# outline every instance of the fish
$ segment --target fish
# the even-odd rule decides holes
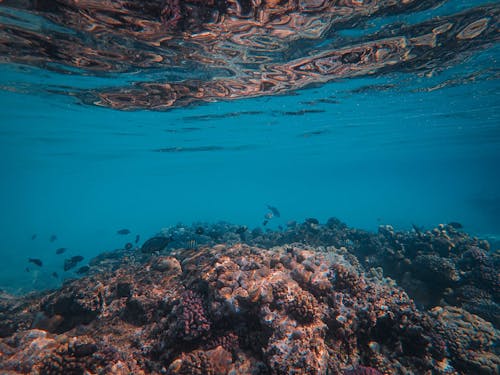
[[[135,240],[136,245],[138,243],[140,239],[140,235],[138,234],[137,233]]]
[[[55,253],[58,255],[63,254],[66,250],[66,248],[58,248]]]
[[[122,235],[127,235],[131,233],[131,231],[127,229],[121,229],[117,231],[117,234]]]
[[[238,234],[242,234],[246,232],[248,229],[248,227],[243,225],[244,226],[241,226],[236,229],[236,233]]]
[[[124,250],[128,250],[132,249],[133,246],[132,243],[128,242],[129,243],[126,243],[124,248],[126,249]]]
[[[28,260],[29,262],[41,267],[42,265],[43,267],[43,264],[41,260],[37,258],[29,258]]]
[[[82,256],[76,255],[78,256],[74,256],[71,258],[65,259],[64,264],[64,271],[67,271],[73,268],[80,262],[84,259]]]
[[[162,250],[167,247],[167,245],[174,239],[171,237],[153,237],[149,239],[142,245],[141,250],[142,253],[153,253],[158,252]]]
[[[264,217],[266,220],[269,220],[273,218],[273,213],[271,212],[269,212],[265,214]]]
[[[196,234],[200,235],[204,234],[204,230],[203,227],[199,226],[201,227],[197,227],[195,231]]]
[[[57,240],[57,236],[54,234],[53,233],[50,237],[50,242],[55,242]]]
[[[52,274],[51,274],[54,278],[58,278],[59,277],[57,273],[58,272],[52,272]]]
[[[275,207],[268,205],[267,204],[267,208],[272,212],[275,217],[280,217],[280,213],[278,209]]]
[[[35,240],[37,238],[37,234],[33,234],[31,237],[31,240]]]
[[[422,230],[416,225],[412,223],[413,224],[411,224],[414,230],[418,237],[419,235],[419,238],[422,234]]]
[[[262,225],[265,226],[268,224],[268,220],[264,220]]]
[[[90,267],[88,266],[83,266],[79,268],[76,272],[77,274],[82,275],[86,273],[90,270]]]
[[[25,272],[30,272],[30,268],[28,267],[26,267],[25,270]]]

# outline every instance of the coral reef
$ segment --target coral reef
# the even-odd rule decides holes
[[[487,242],[468,236],[455,225],[443,225],[430,231],[397,232],[391,226],[381,226],[377,234],[350,228],[334,218],[323,224],[311,217],[303,223],[290,222],[284,229],[264,231],[225,223],[181,225],[165,229],[150,241],[146,251],[125,249],[103,254],[90,261],[88,276],[68,281],[58,290],[18,297],[0,293],[0,372],[8,374],[309,374],[358,375],[403,374],[495,374],[499,371],[498,336],[499,257]]]
[[[459,308],[437,308],[428,312],[419,310],[406,293],[374,270],[366,272],[356,258],[344,248],[310,246],[297,243],[266,248],[240,243],[171,250],[168,255],[139,254],[136,260],[125,262],[114,254],[115,266],[98,269],[100,262],[93,262],[93,271],[89,276],[68,282],[60,289],[41,295],[26,296],[14,303],[15,297],[2,296],[2,302],[11,307],[2,310],[5,322],[19,322],[4,329],[0,345],[0,372],[11,374],[275,374],[333,374],[341,375],[420,374],[494,374],[500,362],[497,351],[498,331],[488,322]],[[266,240],[266,233],[235,233],[229,235],[246,235],[248,241]],[[321,235],[322,226],[310,220],[304,224]],[[466,261],[485,258],[470,254],[459,259]],[[462,292],[476,294],[473,288]],[[223,232],[217,239],[221,240],[227,235]]]

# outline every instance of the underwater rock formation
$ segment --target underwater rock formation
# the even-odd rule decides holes
[[[353,255],[335,247],[312,247],[297,243],[268,249],[240,243],[232,245],[220,244],[193,249],[170,250],[169,255],[145,255],[142,262],[122,263],[117,269],[99,272],[67,283],[60,290],[23,298],[22,323],[5,332],[0,342],[0,372],[12,374],[30,373],[35,374],[147,374],[371,374],[494,374],[498,367],[498,331],[488,322],[459,308],[437,308],[429,312],[419,310],[405,292],[391,281],[372,272],[366,273]],[[15,321],[21,310],[13,307],[2,312],[5,319]]]

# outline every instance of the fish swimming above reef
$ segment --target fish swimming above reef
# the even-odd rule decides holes
[[[57,278],[59,277],[57,273],[58,272],[52,272],[51,276],[52,274],[52,277]]]
[[[88,272],[90,269],[90,267],[88,266],[83,266],[79,268],[76,272],[77,274],[82,275],[88,273]]]
[[[31,237],[31,240],[35,240],[37,238],[37,234],[33,234]]]
[[[58,248],[55,253],[58,255],[63,254],[66,250],[66,248]]]
[[[275,207],[268,205],[267,204],[267,208],[272,212],[275,217],[280,217],[280,213],[278,209]]]
[[[41,260],[37,258],[29,258],[28,260],[29,262],[41,267],[42,265],[43,267],[43,264]]]
[[[244,225],[242,226],[241,226],[236,229],[236,233],[241,235],[241,234],[245,233],[248,229],[248,227]]]
[[[166,248],[169,243],[171,242],[172,238],[170,237],[152,237],[145,242],[141,248],[141,252],[144,253],[151,253],[158,252]]]
[[[135,240],[136,245],[138,243],[140,239],[140,235],[138,234],[137,233]]]
[[[49,241],[51,242],[55,242],[57,239],[57,235],[54,234],[50,236]]]
[[[121,229],[117,231],[117,234],[122,235],[127,235],[131,233],[131,231],[127,229]]]
[[[75,267],[76,267],[76,265],[84,259],[84,257],[79,255],[75,256],[74,256],[68,259],[65,259],[64,264],[64,271],[67,271]]]
[[[127,250],[131,250],[133,246],[132,243],[129,242],[125,244],[124,249]]]

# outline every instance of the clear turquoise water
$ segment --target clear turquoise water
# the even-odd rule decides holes
[[[282,216],[267,224],[272,229],[289,221],[315,217],[322,221],[334,215],[351,226],[374,230],[381,224],[391,224],[400,229],[410,228],[413,223],[427,228],[442,222],[459,221],[468,232],[491,237],[500,235],[500,109],[498,75],[499,46],[493,42],[488,48],[476,52],[429,78],[413,72],[395,71],[375,76],[343,79],[282,95],[217,102],[163,112],[143,110],[127,112],[82,104],[73,97],[48,93],[50,87],[99,87],[107,79],[116,83],[123,78],[118,75],[108,78],[56,73],[44,69],[6,62],[0,65],[0,218],[1,258],[0,287],[15,291],[57,285],[50,272],[61,269],[62,258],[54,255],[55,248],[68,247],[67,255],[82,254],[88,259],[103,251],[120,248],[138,233],[145,239],[164,227],[178,223],[226,221],[260,227],[268,203],[279,208]],[[39,271],[25,272],[28,257],[42,258],[45,266]],[[469,2],[454,1],[434,12],[453,12],[470,6]],[[398,17],[399,21],[417,22],[418,14]],[[116,230],[127,227],[133,233],[128,237],[118,236]],[[441,89],[425,90],[444,82],[452,83]],[[465,79],[476,72],[487,72],[472,80]],[[53,233],[59,238],[53,244],[48,239]]]

